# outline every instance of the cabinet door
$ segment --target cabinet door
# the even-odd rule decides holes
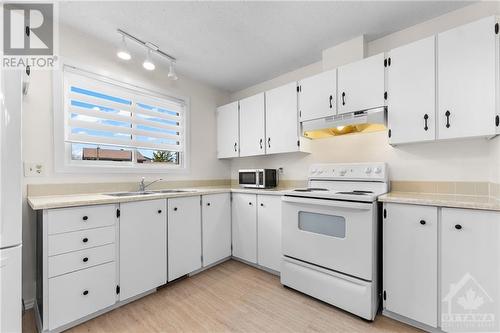
[[[166,206],[166,200],[165,199],[153,200],[124,203],[120,204],[120,220],[119,233],[120,237],[119,241],[120,253],[119,263],[120,277],[120,300],[124,300],[155,288],[166,283],[166,237],[167,233]]]
[[[446,322],[448,315],[492,313],[495,317],[496,325],[488,330],[499,330],[500,307],[498,301],[500,297],[500,212],[460,209],[442,208],[441,231],[441,292],[442,330],[447,331],[454,331],[453,322]],[[468,328],[468,331],[484,331],[486,326],[474,326]]]
[[[265,146],[264,142],[265,138],[265,110],[264,93],[260,93],[260,94],[240,100],[240,156],[248,156],[261,155],[265,154]]]
[[[297,85],[295,81],[291,83],[266,92],[266,150],[267,154],[281,153],[298,151],[298,124],[297,101]]]
[[[437,327],[437,261],[438,255],[437,246],[438,242],[437,235],[437,207],[396,204],[385,204],[386,215],[383,225],[383,286],[385,294],[384,308],[390,311],[433,327]]]
[[[232,193],[232,232],[233,256],[247,261],[253,263],[257,263],[257,214],[256,195],[252,194]]]
[[[433,36],[392,50],[389,55],[390,63],[388,67],[388,125],[391,132],[389,143],[394,144],[429,141],[435,139],[435,40]]]
[[[201,219],[200,196],[186,197],[168,199],[168,282],[201,268],[201,257],[202,253],[201,244]]]
[[[21,285],[22,279],[22,250],[21,246],[18,246],[0,250],[0,332],[21,332],[22,320],[21,310],[22,308],[22,289]]]
[[[304,121],[326,117],[335,115],[336,111],[337,77],[337,73],[336,69],[321,73],[311,77],[303,79],[299,82],[300,90],[298,100],[299,98],[299,115],[300,121]]]
[[[258,234],[257,240],[258,248],[258,264],[276,271],[280,271],[282,251],[281,250],[281,196],[265,195],[258,195],[257,199],[258,201],[258,211],[257,218],[258,224],[257,228]]]
[[[217,108],[216,112],[217,124],[217,158],[224,158],[239,157],[239,125],[238,102],[234,102]]]
[[[384,54],[379,54],[353,63],[342,66],[338,68],[338,113],[341,114],[370,109],[378,107],[384,106]]]
[[[230,193],[222,193],[220,194],[206,195],[202,196],[202,231],[203,239],[202,243],[203,247],[203,266],[206,267],[218,261],[231,256],[231,216]]]
[[[496,36],[494,31],[495,17],[490,17],[438,34],[438,138],[442,139],[488,135],[493,135],[495,131],[495,118],[496,45]]]

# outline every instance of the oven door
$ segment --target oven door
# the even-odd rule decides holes
[[[373,278],[373,262],[376,255],[376,235],[377,207],[375,203],[368,203],[298,197],[283,196],[282,233],[282,245],[283,255],[369,281]]]
[[[239,173],[239,185],[242,187],[258,187],[258,183],[259,181],[258,176],[259,172],[256,170],[240,170]]]

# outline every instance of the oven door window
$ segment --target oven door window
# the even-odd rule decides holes
[[[298,214],[298,226],[299,230],[305,231],[318,234],[339,238],[345,238],[346,232],[346,222],[343,216],[330,215],[308,212],[300,211]]]
[[[254,172],[242,172],[240,173],[239,174],[239,184],[254,185],[256,184],[256,173]]]

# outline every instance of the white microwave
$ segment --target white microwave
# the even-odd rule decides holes
[[[271,188],[276,187],[278,182],[276,169],[245,169],[243,170],[239,170],[239,184],[241,187],[254,188]]]

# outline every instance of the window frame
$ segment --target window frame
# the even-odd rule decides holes
[[[109,72],[87,67],[61,58],[59,68],[53,71],[53,95],[54,125],[54,149],[55,169],[56,173],[188,173],[190,156],[190,98],[174,94],[163,89],[146,83],[142,81],[137,85],[137,79],[132,84],[130,78],[109,75]],[[162,163],[154,164],[137,163],[135,160],[136,156],[135,148],[132,153],[133,160],[129,162],[117,161],[73,160],[72,155],[71,143],[65,142],[65,135],[68,128],[66,124],[67,118],[65,107],[64,74],[64,68],[69,68],[71,72],[80,74],[96,80],[133,90],[138,93],[155,98],[175,100],[184,103],[183,131],[184,149],[179,155],[179,164]]]

